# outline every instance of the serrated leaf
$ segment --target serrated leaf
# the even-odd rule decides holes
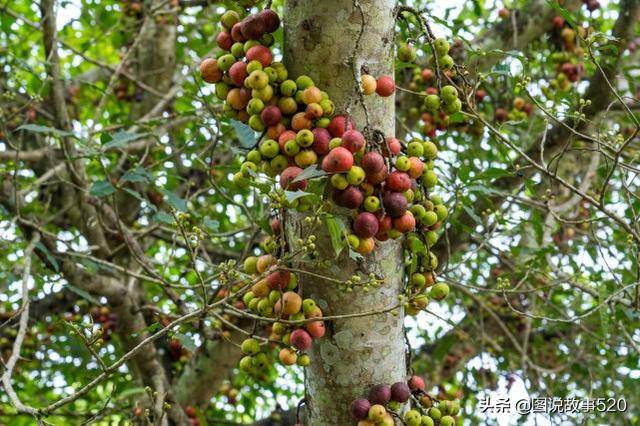
[[[26,124],[18,127],[16,130],[23,130],[32,132],[37,133],[43,133],[54,134],[62,137],[66,136],[77,137],[73,132],[66,131],[46,126],[34,124]]]
[[[121,131],[109,136],[110,136],[110,140],[103,145],[101,149],[105,150],[122,147],[126,145],[131,142],[141,138],[147,136],[147,134],[132,133],[124,131]]]
[[[113,194],[117,189],[107,180],[100,181],[94,182],[90,190],[90,194],[97,197],[104,197]]]
[[[66,286],[70,291],[76,294],[82,298],[90,302],[95,305],[101,305],[101,303],[94,297],[84,290],[77,287],[68,283],[67,282]]]
[[[326,216],[326,223],[330,238],[331,243],[333,248],[336,255],[339,255],[345,245],[345,240],[344,242],[342,228],[339,221],[332,216]]]
[[[189,351],[190,352],[195,352],[197,348],[195,342],[192,337],[184,334],[178,333],[174,334],[174,336],[179,340],[183,347]]]
[[[326,176],[327,174],[324,170],[318,169],[316,163],[306,168],[297,176],[291,182],[297,182],[303,180],[308,180],[313,179],[319,177]]]
[[[166,189],[162,189],[162,192],[167,196],[167,201],[170,205],[172,207],[176,210],[184,212],[188,211],[187,210],[187,202],[176,194]]]
[[[256,144],[257,140],[256,133],[247,125],[239,121],[235,120],[230,120],[231,124],[235,131],[239,142],[241,147],[248,149],[253,148]]]

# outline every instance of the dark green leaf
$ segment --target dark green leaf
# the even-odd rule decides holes
[[[316,164],[308,167],[303,170],[292,182],[297,182],[303,180],[308,180],[313,179],[319,177],[326,176],[327,174],[324,170],[318,169]]]
[[[101,180],[103,181],[98,181],[93,184],[90,190],[90,194],[97,197],[104,197],[113,194],[117,189],[107,180]]]
[[[241,147],[249,149],[253,148],[256,144],[257,140],[256,133],[247,125],[239,121],[235,120],[230,120],[232,126],[236,132],[237,137]]]

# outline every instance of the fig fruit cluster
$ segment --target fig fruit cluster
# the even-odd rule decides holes
[[[357,426],[395,426],[395,417],[402,418],[402,423],[408,426],[452,426],[456,424],[460,409],[460,402],[447,400],[437,401],[425,393],[425,384],[423,378],[414,375],[405,382],[397,382],[391,385],[385,384],[377,384],[371,387],[366,398],[362,397],[353,400],[350,406],[350,413],[357,422]],[[405,404],[413,407],[406,407]]]

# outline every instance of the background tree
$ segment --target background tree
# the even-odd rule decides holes
[[[404,320],[402,292],[410,276],[403,271],[408,246],[402,238],[389,240],[361,260],[347,247],[336,259],[333,244],[346,244],[331,228],[349,229],[349,217],[335,210],[335,225],[314,227],[318,257],[331,260],[326,267],[296,263],[304,292],[322,302],[327,334],[313,344],[307,368],[270,365],[258,381],[237,368],[246,333],[267,339],[264,324],[227,297],[246,258],[273,248],[269,219],[275,205],[274,186],[258,179],[249,186],[233,177],[258,136],[230,117],[214,88],[203,81],[197,67],[203,58],[223,54],[216,43],[223,11],[233,9],[242,15],[265,8],[250,1],[231,2],[150,0],[146,1],[0,2],[0,115],[0,237],[2,386],[0,420],[2,424],[132,422],[164,424],[293,424],[299,401],[307,424],[346,424],[350,400],[365,395],[372,384],[404,380],[410,372],[423,376],[430,394],[439,399],[462,398],[462,418],[471,425],[489,421],[475,409],[478,399],[521,381],[531,396],[625,397],[629,408],[638,405],[640,291],[638,197],[638,62],[639,0],[550,2],[531,0],[508,3],[462,2],[449,9],[430,1],[344,0],[271,2],[285,28],[274,33],[276,59],[284,61],[292,78],[307,73],[332,99],[338,113],[351,115],[359,129],[376,129],[407,143],[415,138],[435,140],[441,153],[435,163],[441,194],[450,212],[434,250],[439,260],[437,279],[451,286],[450,298]],[[463,111],[446,117],[429,113],[424,98],[450,80],[459,87]],[[362,96],[358,89],[360,74],[395,75],[395,97]],[[439,64],[430,63],[432,32],[450,40],[457,75],[440,73]],[[630,408],[626,413],[567,415],[569,420],[634,424],[638,415]],[[294,253],[309,213],[288,211],[284,225]],[[360,271],[384,277],[384,283],[365,292],[351,278]],[[407,52],[406,42],[417,52],[415,60]]]

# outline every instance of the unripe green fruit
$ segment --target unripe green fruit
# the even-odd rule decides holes
[[[391,401],[387,403],[387,409],[393,411],[399,411],[402,406],[402,404],[396,401]]]
[[[331,149],[333,149],[342,145],[342,139],[340,138],[333,138],[330,140],[329,147]]]
[[[277,173],[275,171],[271,166],[269,161],[266,161],[262,163],[262,169],[263,173],[272,178],[276,176]]]
[[[266,73],[269,79],[269,83],[273,84],[277,82],[278,78],[278,76],[277,72],[274,68],[270,67],[266,67],[263,71]]]
[[[264,316],[267,316],[273,313],[273,305],[267,298],[261,300],[258,304],[257,308],[259,313]]]
[[[403,233],[395,229],[390,229],[387,233],[388,237],[392,239],[396,239],[402,237],[403,235]]]
[[[414,191],[411,189],[409,189],[403,192],[402,193],[409,203],[410,203],[413,201],[414,197]]]
[[[305,129],[303,129],[298,132],[296,136],[296,141],[300,146],[305,147],[309,147],[313,144],[314,140],[314,136],[311,130]]]
[[[278,174],[285,170],[288,166],[288,159],[283,155],[279,154],[270,161],[270,165],[276,174]]]
[[[268,296],[270,303],[275,305],[281,298],[283,293],[277,290],[271,290]]]
[[[309,355],[305,354],[303,354],[298,357],[296,364],[303,367],[308,366],[311,362]]]
[[[235,24],[240,21],[240,17],[236,11],[232,10],[228,10],[220,17],[220,22],[225,29],[230,30],[233,26]]]
[[[380,200],[378,197],[374,196],[368,196],[364,201],[363,205],[364,205],[365,210],[372,213],[377,211],[380,207]]]
[[[272,332],[277,335],[281,336],[286,332],[287,326],[284,324],[280,322],[274,322],[272,326]]]
[[[447,70],[448,70],[454,67],[454,62],[453,58],[449,55],[445,55],[439,58],[439,64],[442,69]]]
[[[249,186],[249,182],[247,178],[241,173],[243,172],[237,172],[233,177],[233,183],[239,187],[240,188],[246,188]]]
[[[413,46],[405,43],[404,43],[399,47],[398,52],[398,59],[404,62],[414,62],[417,56],[416,51]]]
[[[403,155],[404,156],[400,156],[396,159],[395,164],[396,168],[401,171],[407,171],[411,168],[411,163],[408,157]]]
[[[453,417],[449,416],[445,416],[440,419],[440,426],[453,426],[455,425],[455,421]]]
[[[361,167],[357,166],[352,166],[350,170],[347,172],[346,179],[347,180],[349,184],[356,186],[363,182],[366,176],[364,171]]]
[[[250,302],[249,305],[247,305],[250,310],[254,312],[257,312],[258,308],[258,305],[261,300],[262,299],[255,297],[257,298],[253,298]]]
[[[267,356],[264,352],[260,352],[262,353],[259,353],[253,357],[253,363],[254,367],[260,370],[263,369],[269,365],[269,361]]]
[[[429,409],[428,414],[433,420],[441,420],[439,419],[443,416],[442,415],[439,409],[435,407],[433,407]]]
[[[419,411],[412,409],[406,413],[404,417],[404,421],[407,426],[420,426],[421,422],[421,415]]]
[[[268,158],[274,158],[279,152],[279,146],[276,141],[271,139],[267,139],[260,143],[259,148],[260,153],[263,157]]]
[[[303,312],[306,316],[310,314],[316,310],[317,306],[316,302],[312,299],[308,298],[303,300],[302,307]]]
[[[422,178],[423,184],[428,188],[432,188],[436,186],[438,182],[438,178],[435,172],[431,170],[425,170],[423,173]]]
[[[437,257],[433,252],[429,252],[427,257],[426,255],[426,257],[422,259],[422,265],[424,269],[428,271],[432,271],[436,269],[438,265],[438,261]]]
[[[316,121],[316,127],[327,128],[331,121],[332,120],[328,117],[322,117]]]
[[[261,132],[265,130],[265,126],[261,119],[259,115],[251,115],[248,121],[248,125],[254,130],[258,132]]]
[[[245,80],[245,85],[250,88],[259,90],[264,88],[268,86],[269,82],[269,78],[265,71],[257,70],[250,73],[249,75]]]
[[[462,109],[462,104],[460,100],[456,98],[454,101],[448,104],[445,104],[444,111],[447,114],[454,114],[461,111]],[[525,117],[523,117],[523,119],[527,117],[525,112]]]
[[[425,415],[424,414],[421,418],[421,426],[435,426],[434,420],[432,418]]]
[[[436,194],[430,194],[429,198],[434,205],[442,205],[443,203],[442,197],[440,195]]]
[[[456,99],[458,99],[458,93],[457,89],[453,86],[451,85],[447,85],[441,88],[440,95],[443,101],[444,102],[448,104],[453,102]]]
[[[320,105],[323,111],[323,114],[325,117],[333,115],[335,111],[335,107],[334,103],[330,100],[328,99],[325,99],[321,100]]]
[[[295,80],[298,90],[302,91],[307,88],[310,87],[314,86],[314,82],[313,81],[310,77],[305,75],[301,75]]]
[[[224,71],[228,71],[232,65],[236,62],[236,58],[231,54],[225,54],[220,57],[217,62],[218,68]]]
[[[385,418],[386,410],[384,406],[379,404],[376,404],[371,406],[368,413],[368,417],[370,421],[377,422],[381,421]]]
[[[437,215],[439,221],[443,221],[448,215],[448,211],[446,207],[444,205],[440,204],[434,207],[434,211]]]
[[[282,113],[287,115],[291,115],[298,111],[298,105],[294,98],[290,97],[281,97],[278,101],[278,106]]]
[[[289,320],[292,321],[301,321],[305,320],[305,318],[304,313],[300,312],[297,313],[292,315],[290,315]]]
[[[215,95],[221,100],[226,100],[229,90],[229,88],[227,84],[220,82],[215,85]]]
[[[244,355],[254,355],[260,352],[260,345],[258,341],[258,340],[251,338],[247,338],[242,342],[241,346],[241,350]]]
[[[349,234],[347,237],[347,242],[349,245],[353,250],[357,250],[359,246],[360,242],[359,238],[355,235],[353,234]]]
[[[264,102],[261,100],[257,98],[252,98],[248,103],[246,109],[247,113],[251,115],[259,115],[264,108]]]
[[[412,286],[420,288],[426,285],[426,279],[424,275],[420,273],[415,273],[413,274],[412,274],[410,282]]]
[[[250,303],[255,297],[254,293],[250,291],[247,291],[243,296],[243,303],[247,306],[249,306]]]
[[[245,161],[241,166],[240,170],[244,177],[250,177],[256,174],[258,169],[256,165],[252,162],[249,161]]]
[[[244,47],[243,43],[237,42],[232,45],[231,49],[231,53],[236,59],[240,59],[243,58],[245,54]]]
[[[344,175],[340,174],[335,174],[331,176],[330,181],[332,186],[337,189],[342,190],[348,187],[349,183],[347,179]]]
[[[253,357],[251,356],[245,356],[240,360],[239,365],[240,370],[246,373],[248,373],[252,372],[254,367],[253,362]]]
[[[261,37],[260,42],[263,46],[269,47],[272,46],[275,40],[272,34],[266,33]]]
[[[249,40],[244,43],[244,49],[245,55],[248,51],[248,50],[255,46],[257,46],[261,43],[259,41],[255,40]],[[261,68],[259,69],[262,69],[262,65]]]
[[[252,97],[261,99],[265,102],[269,102],[273,96],[273,88],[269,85],[268,85],[262,89],[253,89],[252,92]]]
[[[417,141],[413,141],[408,144],[407,149],[407,154],[411,157],[421,157],[423,154],[423,149],[422,142]]]
[[[445,283],[440,282],[442,283],[437,283],[431,288],[430,295],[432,298],[439,301],[445,299],[448,295],[450,290],[448,285]]]
[[[427,213],[427,212],[424,206],[419,204],[415,204],[410,209],[414,216],[418,219],[419,219]]]
[[[437,38],[433,43],[435,50],[435,52],[438,57],[443,57],[441,56],[447,55],[450,48],[449,42],[446,39],[442,38]]]
[[[438,153],[438,149],[435,143],[434,143],[430,141],[425,141],[422,143],[423,151],[423,156],[427,159],[432,160],[436,158]]]
[[[428,227],[433,225],[438,222],[438,218],[437,214],[433,211],[426,211],[424,215],[419,217],[419,220],[423,225]]]
[[[438,95],[434,94],[430,94],[425,97],[424,101],[424,105],[427,111],[431,113],[434,113],[438,111],[440,107],[440,98]]]
[[[300,147],[296,141],[292,139],[292,140],[287,141],[284,146],[284,152],[289,156],[294,156],[298,153],[300,152]]]
[[[243,269],[245,273],[249,274],[253,274],[257,271],[256,267],[258,259],[257,257],[253,256],[249,256],[244,260],[243,265]]]
[[[288,71],[284,64],[280,62],[274,62],[270,65],[276,70],[278,77],[278,82],[284,82],[288,77]]]
[[[425,234],[427,245],[429,248],[436,244],[437,241],[439,237],[438,236],[437,232],[433,231],[427,231]]]
[[[282,82],[280,86],[280,91],[283,95],[291,97],[292,96],[296,93],[297,89],[297,87],[296,83],[292,80],[287,80],[283,82]]]
[[[248,74],[250,74],[255,71],[261,71],[263,70],[263,66],[260,62],[256,60],[251,60],[247,65],[246,70]]]
[[[426,308],[429,302],[428,296],[427,296],[423,294],[415,297],[412,302],[415,307],[421,310],[427,309]]]

